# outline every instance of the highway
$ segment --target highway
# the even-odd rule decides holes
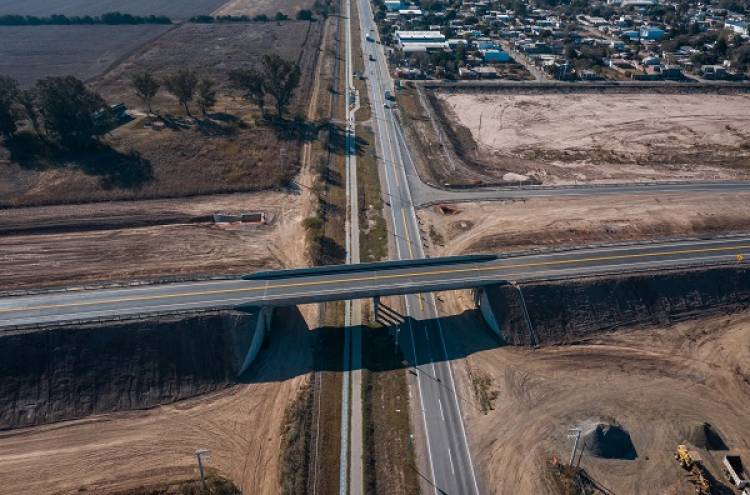
[[[376,295],[398,295],[484,286],[508,280],[523,282],[544,279],[572,278],[590,275],[628,273],[641,269],[663,269],[707,264],[738,263],[738,254],[750,261],[750,234],[730,238],[594,248],[519,256],[502,257],[495,260],[465,263],[445,262],[433,257],[435,264],[395,269],[372,268],[368,270],[318,275],[287,276],[262,280],[232,280],[202,281],[111,289],[62,291],[0,298],[0,327],[166,312],[252,305],[278,306],[369,297]],[[418,299],[409,297],[410,306],[419,306]],[[402,242],[398,248],[408,250]],[[416,253],[416,243],[411,250]]]
[[[411,396],[419,401],[412,406],[412,413],[417,417],[421,416],[421,430],[418,434],[417,454],[420,461],[417,468],[425,481],[423,492],[470,495],[479,495],[480,491],[472,462],[450,364],[448,360],[443,332],[433,294],[425,297],[412,294],[405,298],[406,313],[416,321],[408,331],[400,332],[400,345],[405,356],[418,371],[411,380],[411,388],[417,391]],[[379,37],[369,0],[357,0],[360,19],[361,41],[372,110],[381,181],[385,186],[386,201],[390,215],[391,239],[396,259],[404,260],[425,258],[407,171],[416,177],[416,170],[402,130],[394,114],[393,103],[385,100],[385,91],[395,94],[382,45],[365,39],[368,34],[378,41]],[[475,279],[477,272],[459,272],[462,279]],[[438,335],[439,339],[430,339],[429,334]],[[436,329],[429,329],[427,325],[438,325]]]

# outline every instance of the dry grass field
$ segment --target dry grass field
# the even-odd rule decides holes
[[[100,75],[125,56],[145,43],[168,31],[173,26],[157,25],[115,26],[97,25],[95,26],[0,26],[0,37],[3,41],[0,45],[0,74],[15,78],[24,88],[33,85],[38,79],[49,76],[75,75],[82,80],[88,80]]]
[[[284,13],[293,18],[297,11],[304,9],[310,9],[315,2],[312,0],[229,0],[214,12],[215,15],[245,15],[252,16],[264,14],[270,17],[274,15],[278,12]]]
[[[540,93],[527,92],[467,93],[437,92],[435,101],[441,106],[456,139],[462,141],[463,155],[474,163],[475,172],[485,180],[510,181],[529,179],[548,184],[567,184],[585,182],[625,182],[643,180],[694,180],[747,178],[750,174],[750,118],[744,110],[750,103],[750,96],[744,93],[696,93],[669,91],[593,91],[553,92],[548,90]]]
[[[280,187],[300,169],[301,130],[288,125],[278,126],[257,121],[258,111],[226,86],[228,72],[233,68],[258,65],[263,54],[275,52],[288,59],[299,61],[304,76],[288,114],[294,115],[306,105],[312,83],[312,74],[319,46],[322,23],[292,22],[285,23],[214,25],[186,24],[172,30],[144,49],[138,51],[91,85],[110,102],[124,102],[129,108],[142,111],[142,105],[134,95],[130,81],[134,74],[145,70],[152,71],[156,77],[162,77],[181,68],[190,67],[201,76],[210,77],[219,82],[220,100],[210,118],[200,118],[192,122],[185,120],[176,101],[163,92],[154,100],[154,109],[164,116],[170,125],[160,128],[144,126],[144,118],[139,118],[115,130],[105,139],[113,150],[106,152],[48,158],[23,155],[0,147],[0,206],[15,206],[183,196],[224,192],[255,191]],[[201,115],[195,106],[194,113]]]
[[[121,0],[1,0],[0,5],[0,15],[10,14],[40,16],[48,16],[54,14],[61,14],[75,16],[89,15],[94,16],[109,12],[118,11],[135,15],[165,15],[175,20],[186,19],[194,15],[209,14],[223,4],[227,0],[132,0],[125,2]]]

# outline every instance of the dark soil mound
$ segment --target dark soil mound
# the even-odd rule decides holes
[[[727,447],[718,432],[708,423],[696,423],[689,426],[685,436],[686,442],[696,447],[708,450],[727,450]]]
[[[581,439],[584,443],[586,453],[597,457],[609,459],[624,459],[631,460],[636,458],[637,454],[628,432],[618,425],[602,423],[597,423],[583,430]]]

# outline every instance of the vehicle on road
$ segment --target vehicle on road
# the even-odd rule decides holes
[[[374,40],[373,37],[369,34],[367,34],[366,37],[366,41],[371,42],[375,41]]]
[[[374,56],[371,53],[369,56],[369,60],[371,61],[375,61],[376,60]]]
[[[388,100],[392,101],[396,99],[395,98],[391,92],[392,91],[386,90],[385,89],[384,96],[386,100]]]

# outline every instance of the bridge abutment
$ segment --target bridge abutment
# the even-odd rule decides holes
[[[503,335],[502,330],[498,316],[492,302],[493,298],[487,293],[496,290],[498,286],[488,286],[474,289],[474,300],[484,320],[490,329],[499,337],[503,340]]]
[[[266,333],[270,330],[271,326],[274,308],[265,306],[257,309],[257,315],[255,323],[255,328],[246,354],[242,365],[238,374],[238,376],[242,375],[252,364],[257,357],[264,341]]]

